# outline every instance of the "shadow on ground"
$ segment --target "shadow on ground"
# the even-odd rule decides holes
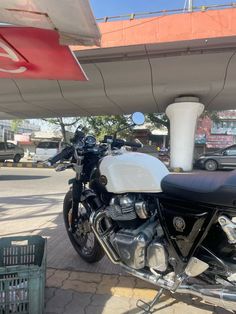
[[[7,220],[11,220],[13,221],[19,219],[28,219],[32,218],[36,216],[40,217],[54,214],[54,218],[58,214],[58,210],[52,214],[51,210],[55,205],[56,209],[60,205],[62,209],[62,199],[65,193],[55,193],[53,194],[28,195],[15,196],[7,197],[0,197],[0,208],[2,215],[4,211],[10,213],[14,210],[14,211],[18,209],[17,215],[10,214],[5,220],[4,216],[1,216],[1,221]],[[35,211],[32,210],[35,208]],[[39,208],[39,210],[36,209]]]

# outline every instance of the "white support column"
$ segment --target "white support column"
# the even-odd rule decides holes
[[[175,99],[175,103],[169,105],[166,110],[166,114],[170,120],[170,135],[171,163],[171,167],[181,167],[185,171],[191,171],[192,169],[194,146],[195,132],[197,120],[199,116],[200,116],[204,109],[204,105],[200,103],[198,97],[180,97]]]

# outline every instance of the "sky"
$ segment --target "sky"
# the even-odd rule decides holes
[[[146,12],[156,11],[160,10],[167,9],[183,8],[184,6],[185,0],[90,0],[91,5],[95,16],[97,18],[108,16],[120,15],[125,14],[131,13]],[[220,0],[193,0],[194,5],[197,6],[203,5],[222,4],[230,3],[232,1]]]

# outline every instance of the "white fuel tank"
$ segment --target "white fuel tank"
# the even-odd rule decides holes
[[[139,192],[148,193],[146,192],[154,193],[161,192],[161,181],[169,172],[165,165],[158,159],[152,156],[146,154],[140,153],[127,152],[118,155],[108,156],[104,157],[101,162],[99,168],[101,176],[105,176],[107,180],[106,188],[108,192],[119,194],[129,192],[133,192],[137,193]]]

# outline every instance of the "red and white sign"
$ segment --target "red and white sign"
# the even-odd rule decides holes
[[[87,80],[86,76],[77,60],[67,46],[61,46],[59,43],[59,36],[56,31],[26,27],[0,27],[0,78],[14,78],[37,79],[70,80],[76,80],[83,81]]]
[[[31,135],[25,134],[15,134],[14,137],[14,141],[17,143],[25,144],[29,144],[31,143],[30,136]]]
[[[234,140],[232,135],[208,135],[207,138],[206,144],[208,148],[224,148],[233,144],[234,144]]]

